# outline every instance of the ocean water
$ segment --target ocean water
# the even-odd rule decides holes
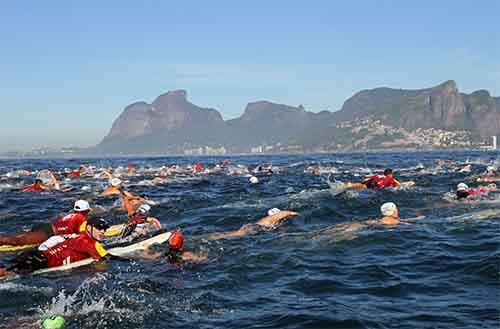
[[[166,164],[191,164],[198,160],[208,167],[223,159],[215,157],[122,158],[102,159],[0,160],[0,234],[11,234],[51,220],[69,211],[77,198],[90,199],[93,206],[111,207],[115,201],[96,197],[107,186],[105,181],[87,178],[79,178],[64,182],[76,188],[71,192],[21,193],[18,188],[33,181],[33,175],[6,179],[5,174],[23,168],[33,170],[75,168],[81,163],[103,167],[133,164],[138,168],[148,168],[142,176],[127,178],[128,190],[157,201],[151,212],[168,229],[180,229],[185,233],[187,249],[209,256],[204,263],[171,264],[164,260],[145,260],[138,258],[131,262],[100,263],[70,271],[0,281],[0,328],[36,328],[43,317],[62,313],[68,321],[68,328],[437,328],[498,328],[500,324],[500,192],[492,193],[482,201],[456,202],[448,196],[460,181],[477,186],[469,177],[484,171],[487,165],[498,161],[500,153],[472,152],[430,152],[425,153],[386,153],[295,156],[229,157],[231,165],[255,165],[267,162],[280,169],[273,174],[260,177],[260,184],[250,185],[246,176],[229,176],[222,173],[172,178],[168,184],[151,187],[141,182],[152,177],[154,170]],[[326,181],[328,174],[341,181],[359,180],[368,173],[382,170],[387,167],[393,168],[401,181],[414,180],[418,185],[411,189],[333,193]],[[243,237],[212,241],[207,238],[209,233],[233,230],[258,220],[272,207],[297,211],[299,215],[289,219],[275,229]],[[389,200],[399,205],[401,219],[408,218],[409,223],[395,227],[374,226],[355,231],[344,230],[347,225],[378,218],[380,205]],[[113,208],[100,215],[115,223],[126,221],[125,213]],[[312,164],[321,164],[321,176],[303,172]],[[453,172],[452,167],[462,167],[468,163],[472,164],[472,174]],[[1,259],[6,265],[15,254],[3,252]],[[436,159],[452,160],[446,166],[438,166]]]

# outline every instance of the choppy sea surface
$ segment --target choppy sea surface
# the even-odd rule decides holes
[[[272,175],[261,175],[259,184],[249,184],[247,175],[230,176],[223,173],[171,177],[170,183],[154,186],[140,183],[152,177],[156,168],[173,163],[187,165],[199,160],[208,168],[225,158],[196,158],[182,157],[148,158],[0,160],[0,234],[5,235],[27,230],[36,223],[48,222],[71,210],[74,201],[80,198],[91,200],[91,204],[109,208],[115,201],[96,197],[107,185],[106,181],[83,177],[64,182],[74,187],[72,192],[22,193],[17,188],[32,183],[34,176],[5,177],[5,174],[20,169],[61,171],[65,168],[75,168],[82,163],[101,167],[133,165],[144,170],[140,176],[127,178],[126,189],[156,201],[151,213],[168,229],[180,229],[185,233],[187,249],[209,256],[206,262],[174,265],[164,260],[141,260],[101,263],[64,272],[0,281],[0,328],[36,328],[44,317],[55,314],[64,314],[69,328],[451,328],[500,328],[500,192],[492,193],[485,199],[469,202],[456,202],[449,194],[460,181],[477,187],[471,176],[484,172],[487,166],[500,160],[499,153],[483,152],[430,152],[426,153],[387,153],[290,156],[228,157],[231,165],[272,164],[276,169]],[[401,181],[414,180],[415,188],[372,191],[350,191],[335,195],[327,183],[327,175],[343,181],[358,181],[371,172],[377,172],[392,167]],[[273,207],[298,211],[299,215],[289,219],[275,229],[243,237],[213,241],[206,238],[209,233],[233,230],[264,217],[268,209]],[[380,217],[380,205],[389,200],[399,205],[400,218],[409,218],[409,223],[395,227],[374,226],[355,231],[344,231],[346,225]],[[101,215],[116,224],[127,220],[125,214],[116,208]],[[461,167],[472,164],[472,173],[455,172],[452,167]],[[1,253],[0,260],[7,265],[15,253]],[[321,176],[305,172],[317,164],[321,167]],[[444,165],[438,165],[437,159],[452,160]]]

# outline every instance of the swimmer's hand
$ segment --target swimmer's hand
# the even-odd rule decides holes
[[[415,217],[411,218],[404,219],[400,220],[408,224],[411,223],[413,223],[426,218],[427,217],[422,215],[420,216]]]

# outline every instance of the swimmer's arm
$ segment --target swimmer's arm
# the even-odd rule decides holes
[[[371,178],[374,176],[368,176],[370,177],[366,177],[363,179],[361,181],[362,185],[363,184],[368,182],[373,179]]]
[[[139,196],[137,196],[133,194],[132,193],[125,190],[120,190],[120,194],[128,201],[138,200],[139,201],[144,202],[148,201],[146,199]]]
[[[401,184],[398,180],[394,179],[393,179],[396,184],[396,186],[401,186]]]
[[[51,190],[48,186],[41,184],[40,187],[42,190],[49,191]]]
[[[157,218],[153,217],[147,217],[146,222],[149,224],[153,225],[155,228],[160,229],[162,228],[162,226],[160,222]]]
[[[147,260],[156,260],[161,258],[164,254],[163,252],[159,252],[151,253],[151,251],[149,247],[145,249],[144,249],[142,257]]]
[[[7,270],[9,269],[4,268],[0,268],[0,278],[11,276],[17,275],[15,274],[17,273]]]
[[[267,216],[263,218],[256,222],[257,225],[266,226],[272,226],[279,222],[280,221],[288,217],[298,215],[298,213],[296,212],[284,210],[276,214],[271,216]]]
[[[111,187],[107,187],[100,195],[101,197],[105,197],[113,195],[120,195],[121,193],[121,192]]]
[[[108,253],[100,259],[107,261],[124,261],[129,262],[133,260],[131,259],[115,255]]]
[[[103,197],[105,197],[115,194],[114,191],[107,189],[106,189],[102,192],[101,192],[100,196]]]
[[[240,237],[246,235],[246,232],[242,229],[240,229],[238,230],[226,232],[220,232],[209,234],[207,237],[207,239],[212,240],[218,240],[233,237]]]
[[[115,178],[114,177],[109,171],[105,170],[104,170],[99,174],[101,175],[103,174],[105,176],[109,179]]]
[[[181,258],[185,261],[193,262],[198,263],[206,261],[208,259],[208,255],[206,254],[196,254],[192,252],[188,251],[184,251],[181,255]]]
[[[135,211],[135,209],[131,203],[131,199],[126,197],[122,194],[123,200],[123,205],[129,216],[133,214]]]
[[[407,222],[415,222],[426,218],[426,216],[422,215],[419,216],[411,218],[402,219],[402,221]]]

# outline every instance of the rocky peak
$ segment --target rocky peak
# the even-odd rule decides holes
[[[191,104],[187,100],[187,92],[184,90],[173,90],[175,91],[170,91],[157,97],[152,104],[157,110],[162,111],[166,111],[179,110],[184,106]]]
[[[449,80],[441,84],[434,88],[432,88],[438,90],[441,92],[447,94],[458,94],[458,88],[456,82],[453,80]]]
[[[475,91],[469,95],[472,97],[488,99],[492,97],[489,91],[482,89],[480,90]]]
[[[261,118],[294,114],[305,113],[305,109],[302,107],[295,107],[287,105],[274,103],[267,101],[258,101],[254,102],[248,103],[241,118],[241,119],[246,120],[253,120]]]
[[[156,98],[152,104],[144,102],[137,102],[127,106],[113,124],[110,131],[101,144],[111,143],[117,140],[124,140],[151,135],[164,135],[175,130],[182,129],[188,130],[193,129],[199,130],[200,128],[215,129],[224,123],[223,119],[219,112],[213,109],[201,108],[191,103],[187,99],[187,92],[184,90],[174,90],[161,95]]]

